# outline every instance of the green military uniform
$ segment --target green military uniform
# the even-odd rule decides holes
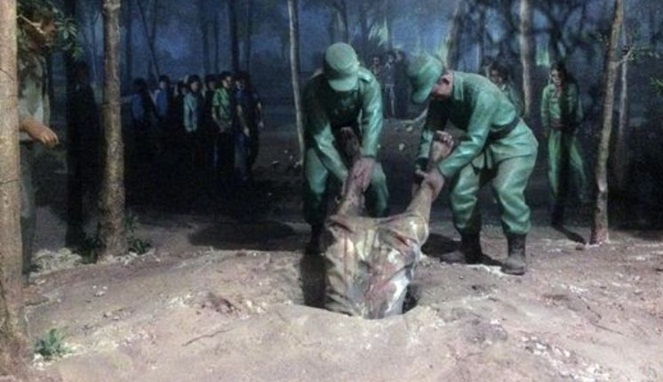
[[[341,184],[348,175],[349,159],[339,151],[337,144],[339,131],[344,127],[351,127],[361,143],[360,151],[362,157],[377,157],[379,141],[383,126],[381,91],[380,84],[369,70],[359,67],[354,70],[355,78],[351,83],[352,87],[342,91],[332,88],[328,66],[329,57],[326,57],[325,72],[315,75],[307,84],[303,94],[305,151],[304,166],[305,183],[304,188],[304,213],[306,221],[317,231],[321,228],[326,215],[326,205],[324,197],[327,192],[327,182],[330,175]],[[379,164],[376,164],[367,193],[367,208],[373,216],[386,216],[388,193],[385,174]],[[328,52],[341,45],[335,44],[329,48]],[[350,50],[349,46],[342,44]]]
[[[538,144],[529,127],[521,120],[515,107],[496,85],[481,75],[452,71],[445,77],[442,62],[430,56],[422,56],[413,61],[408,70],[413,89],[412,102],[421,104],[432,94],[416,160],[416,168],[424,169],[428,160],[431,142],[435,131],[444,129],[448,121],[464,132],[453,152],[437,166],[441,174],[450,183],[450,201],[454,223],[462,238],[460,250],[441,259],[451,262],[480,262],[482,256],[479,237],[481,226],[479,209],[477,205],[479,191],[489,180],[501,214],[502,227],[508,241],[508,259],[502,264],[502,272],[519,275],[526,273],[525,246],[526,235],[531,228],[529,208],[525,202],[524,191],[535,164]]]
[[[577,136],[577,128],[583,118],[582,105],[580,99],[578,85],[574,82],[564,83],[561,95],[557,91],[554,84],[548,84],[544,89],[542,94],[541,113],[542,123],[548,135],[548,176],[553,200],[557,209],[562,208],[568,189],[568,180],[573,180],[580,202],[586,201],[587,181],[584,162],[579,146]]]
[[[443,101],[431,100],[417,156],[417,167],[424,168],[434,131],[445,128],[447,120],[465,133],[453,153],[439,165],[439,170],[446,179],[451,179],[450,198],[455,227],[462,234],[478,234],[481,228],[479,212],[477,207],[478,191],[487,181],[492,180],[493,193],[501,211],[503,229],[506,234],[527,234],[530,228],[530,211],[524,199],[524,191],[535,163],[538,144],[530,129],[519,117],[515,107],[494,84],[484,77],[476,74],[453,72],[453,87],[451,98]]]

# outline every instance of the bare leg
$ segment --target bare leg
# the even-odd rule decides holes
[[[407,209],[407,211],[418,213],[428,221],[433,201],[444,185],[444,181],[441,183],[433,181],[433,177],[426,177],[415,191],[413,199]],[[449,134],[441,131],[437,131],[431,144],[430,154],[426,169],[429,174],[435,171],[439,171],[437,168],[438,164],[451,153],[454,143],[453,137]]]

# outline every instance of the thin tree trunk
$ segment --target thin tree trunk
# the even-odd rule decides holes
[[[91,78],[96,79],[99,72],[98,67],[98,49],[96,29],[97,17],[93,17],[90,24],[91,42],[91,52],[92,56],[91,63],[91,73],[92,71]]]
[[[198,15],[199,21],[198,23],[200,27],[202,46],[202,69],[204,74],[210,73],[210,48],[209,29],[207,19],[208,16],[206,10],[205,4],[205,0],[198,0]]]
[[[360,55],[364,62],[368,62],[369,57],[368,46],[368,37],[369,31],[368,27],[367,6],[365,2],[359,2],[358,6],[359,10],[358,14],[360,31],[360,43],[361,51]]]
[[[608,199],[607,166],[610,138],[612,128],[615,87],[615,82],[617,75],[617,49],[623,16],[623,5],[622,0],[614,0],[614,11],[609,42],[606,49],[603,79],[603,98],[602,103],[603,109],[601,134],[595,171],[597,191],[591,231],[590,244],[601,244],[609,241],[608,220]]]
[[[246,30],[244,44],[244,69],[249,72],[251,72],[251,60],[252,48],[253,26],[253,13],[254,9],[252,0],[246,0]]]
[[[628,54],[622,62],[620,74],[621,84],[619,99],[619,118],[617,131],[617,135],[615,141],[615,154],[613,160],[613,169],[616,189],[621,193],[625,192],[627,188],[629,163],[628,149],[629,135],[628,127],[629,115],[629,105],[628,98],[629,84],[628,80],[629,66]],[[628,46],[627,26],[625,21],[623,21],[622,28],[622,38],[624,47]]]
[[[126,5],[127,9],[125,13],[125,57],[125,83],[130,83],[133,79],[133,23],[132,4],[133,0],[126,0]]]
[[[27,368],[27,341],[22,302],[22,255],[20,221],[20,185],[18,120],[18,85],[16,81],[17,65],[16,14],[16,0],[5,0],[0,3],[0,116],[0,190],[0,252],[0,376],[12,376],[24,379]]]
[[[160,76],[160,72],[157,64],[156,45],[158,18],[158,0],[153,0],[152,5],[151,29],[151,33],[149,37],[149,45],[151,48],[153,57],[154,65],[154,71],[150,71],[150,74],[155,74],[155,80]]]
[[[532,70],[534,63],[534,44],[532,32],[532,11],[531,0],[520,0],[520,34],[521,64],[523,69],[522,74],[523,97],[524,107],[524,116],[529,118],[533,97]]]
[[[212,24],[213,36],[212,40],[213,46],[213,57],[214,61],[212,67],[215,73],[219,73],[220,71],[220,27],[220,21],[221,13],[220,13],[214,17]]]
[[[100,259],[127,254],[127,244],[124,223],[125,218],[124,165],[124,153],[121,124],[119,80],[118,73],[119,69],[118,50],[120,35],[119,20],[120,0],[104,0],[103,5],[104,35],[104,85],[102,111],[102,117],[104,133],[104,166],[101,195],[100,218],[100,235],[102,243]]]
[[[486,7],[480,4],[478,5],[479,19],[477,37],[477,61],[478,71],[485,69],[482,64],[485,62],[486,55],[485,54],[485,41],[486,29],[485,25],[486,21]]]
[[[138,9],[140,14],[144,32],[148,47],[149,52],[149,56],[152,67],[153,66],[157,76],[160,74],[160,73],[156,57],[155,49],[154,44],[154,36],[150,36],[150,35],[144,10],[142,5],[141,0],[137,0]]]
[[[237,22],[238,21],[237,14],[237,4],[236,0],[228,0],[228,12],[230,33],[231,45],[230,43],[231,51],[231,66],[234,73],[238,72],[240,67],[239,62],[239,54],[240,56],[239,47],[238,27]]]
[[[458,51],[459,47],[458,41],[462,24],[463,1],[459,1],[455,10],[451,26],[445,41],[446,47],[446,54],[445,65],[447,69],[457,69],[458,61]]]
[[[300,160],[303,161],[305,152],[304,144],[303,119],[300,84],[300,65],[299,42],[298,0],[288,0],[289,25],[290,37],[290,61],[292,82],[296,116],[296,125],[298,136],[298,140],[300,152]]]
[[[340,15],[341,21],[343,28],[343,41],[347,43],[350,43],[350,34],[349,23],[348,12],[347,1],[345,0],[340,0]]]

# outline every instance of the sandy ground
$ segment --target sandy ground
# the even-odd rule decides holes
[[[412,288],[413,303],[404,315],[381,320],[364,320],[306,306],[314,290],[310,289],[320,272],[320,262],[303,259],[302,252],[309,230],[300,217],[298,173],[288,169],[296,143],[291,134],[266,132],[257,176],[260,186],[250,194],[252,201],[198,202],[172,209],[135,199],[133,207],[140,219],[137,235],[152,242],[155,248],[143,256],[130,256],[108,264],[61,266],[35,274],[26,292],[32,303],[27,309],[30,337],[35,341],[53,327],[65,331],[69,355],[48,362],[36,356],[32,367],[40,381],[84,382],[253,381],[663,381],[663,230],[612,230],[610,243],[600,247],[588,247],[579,242],[588,237],[586,210],[573,208],[566,231],[548,227],[543,171],[536,171],[528,197],[533,207],[534,226],[528,240],[529,272],[523,277],[502,275],[498,265],[461,266],[441,264],[436,257],[455,248],[459,239],[452,226],[444,194],[433,210],[432,234],[423,251],[428,255],[418,266]],[[395,212],[407,203],[409,171],[416,134],[392,124],[385,140],[383,156]],[[61,209],[55,197],[44,197],[39,212],[38,244],[45,258],[66,259]],[[505,257],[506,245],[494,205],[487,193],[482,243],[484,251],[496,264]]]

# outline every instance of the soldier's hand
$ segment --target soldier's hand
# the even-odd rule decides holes
[[[33,119],[22,121],[21,125],[21,129],[27,133],[32,139],[43,144],[45,146],[49,148],[55,147],[59,143],[59,139],[56,133],[52,130],[43,124]]]
[[[369,157],[362,157],[354,164],[351,170],[350,175],[351,178],[357,181],[357,183],[361,188],[364,192],[368,187],[370,183],[374,167],[376,163],[375,158]]]

